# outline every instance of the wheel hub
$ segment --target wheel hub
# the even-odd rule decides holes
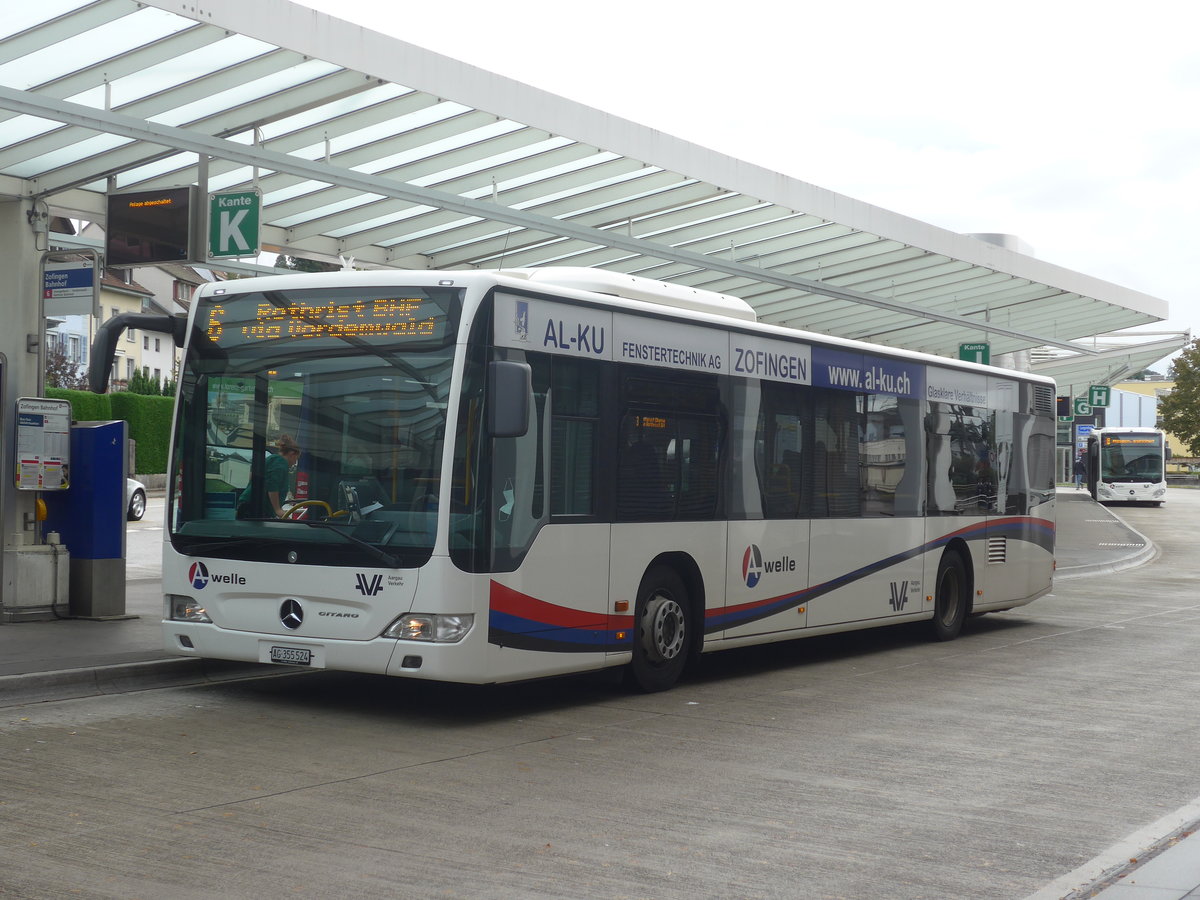
[[[682,651],[685,639],[685,622],[684,611],[676,601],[663,595],[655,595],[647,605],[642,636],[644,646],[651,657],[664,661],[676,658]]]

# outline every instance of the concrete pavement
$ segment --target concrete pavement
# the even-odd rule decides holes
[[[126,587],[126,611],[131,618],[109,621],[67,619],[0,626],[0,708],[37,702],[294,673],[267,666],[176,658],[167,655],[161,645],[162,584],[151,570],[131,567]],[[1192,835],[1189,829],[1200,817],[1200,806],[1188,823],[1172,822],[1173,828],[1157,823],[1129,840],[1140,840],[1127,855],[1139,858],[1139,865],[1107,873],[1104,881],[1079,889],[1082,869],[1056,880],[1029,900],[1100,897],[1104,900],[1164,900],[1200,896],[1200,834]],[[1114,572],[1147,562],[1157,553],[1152,543],[1124,522],[1116,512],[1092,502],[1086,493],[1060,486],[1057,510],[1057,578],[1063,580]]]

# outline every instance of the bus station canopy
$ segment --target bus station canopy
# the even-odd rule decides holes
[[[1110,385],[1130,380],[1180,348],[1182,343],[1180,334],[1174,333],[1114,333],[1089,341],[1092,352],[1088,354],[1073,354],[1045,347],[1035,355],[1033,370],[1056,380],[1060,396],[1086,397],[1090,385]]]
[[[261,231],[264,249],[322,260],[353,259],[354,266],[434,269],[591,266],[733,295],[747,300],[763,321],[950,356],[964,343],[989,342],[992,356],[1048,345],[1081,360],[1097,353],[1083,338],[1166,318],[1166,302],[968,235],[949,232],[724,155],[283,0],[45,0],[8,9],[0,29],[0,196],[30,199],[32,210],[104,223],[104,194],[198,183],[209,192],[256,188],[262,192]]]

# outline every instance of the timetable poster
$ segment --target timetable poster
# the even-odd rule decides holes
[[[16,488],[20,490],[63,490],[69,487],[69,458],[71,409],[69,401],[40,398],[19,398],[17,404]]]

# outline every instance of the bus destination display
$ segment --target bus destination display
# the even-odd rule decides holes
[[[286,339],[301,340],[324,338],[341,339],[351,338],[428,339],[443,336],[447,322],[445,310],[433,299],[414,297],[382,297],[341,300],[292,298],[282,302],[264,300],[261,295],[209,301],[205,330],[210,341],[220,346],[229,346]]]
[[[1156,435],[1102,435],[1103,446],[1135,446],[1156,447],[1161,444],[1161,438]]]

